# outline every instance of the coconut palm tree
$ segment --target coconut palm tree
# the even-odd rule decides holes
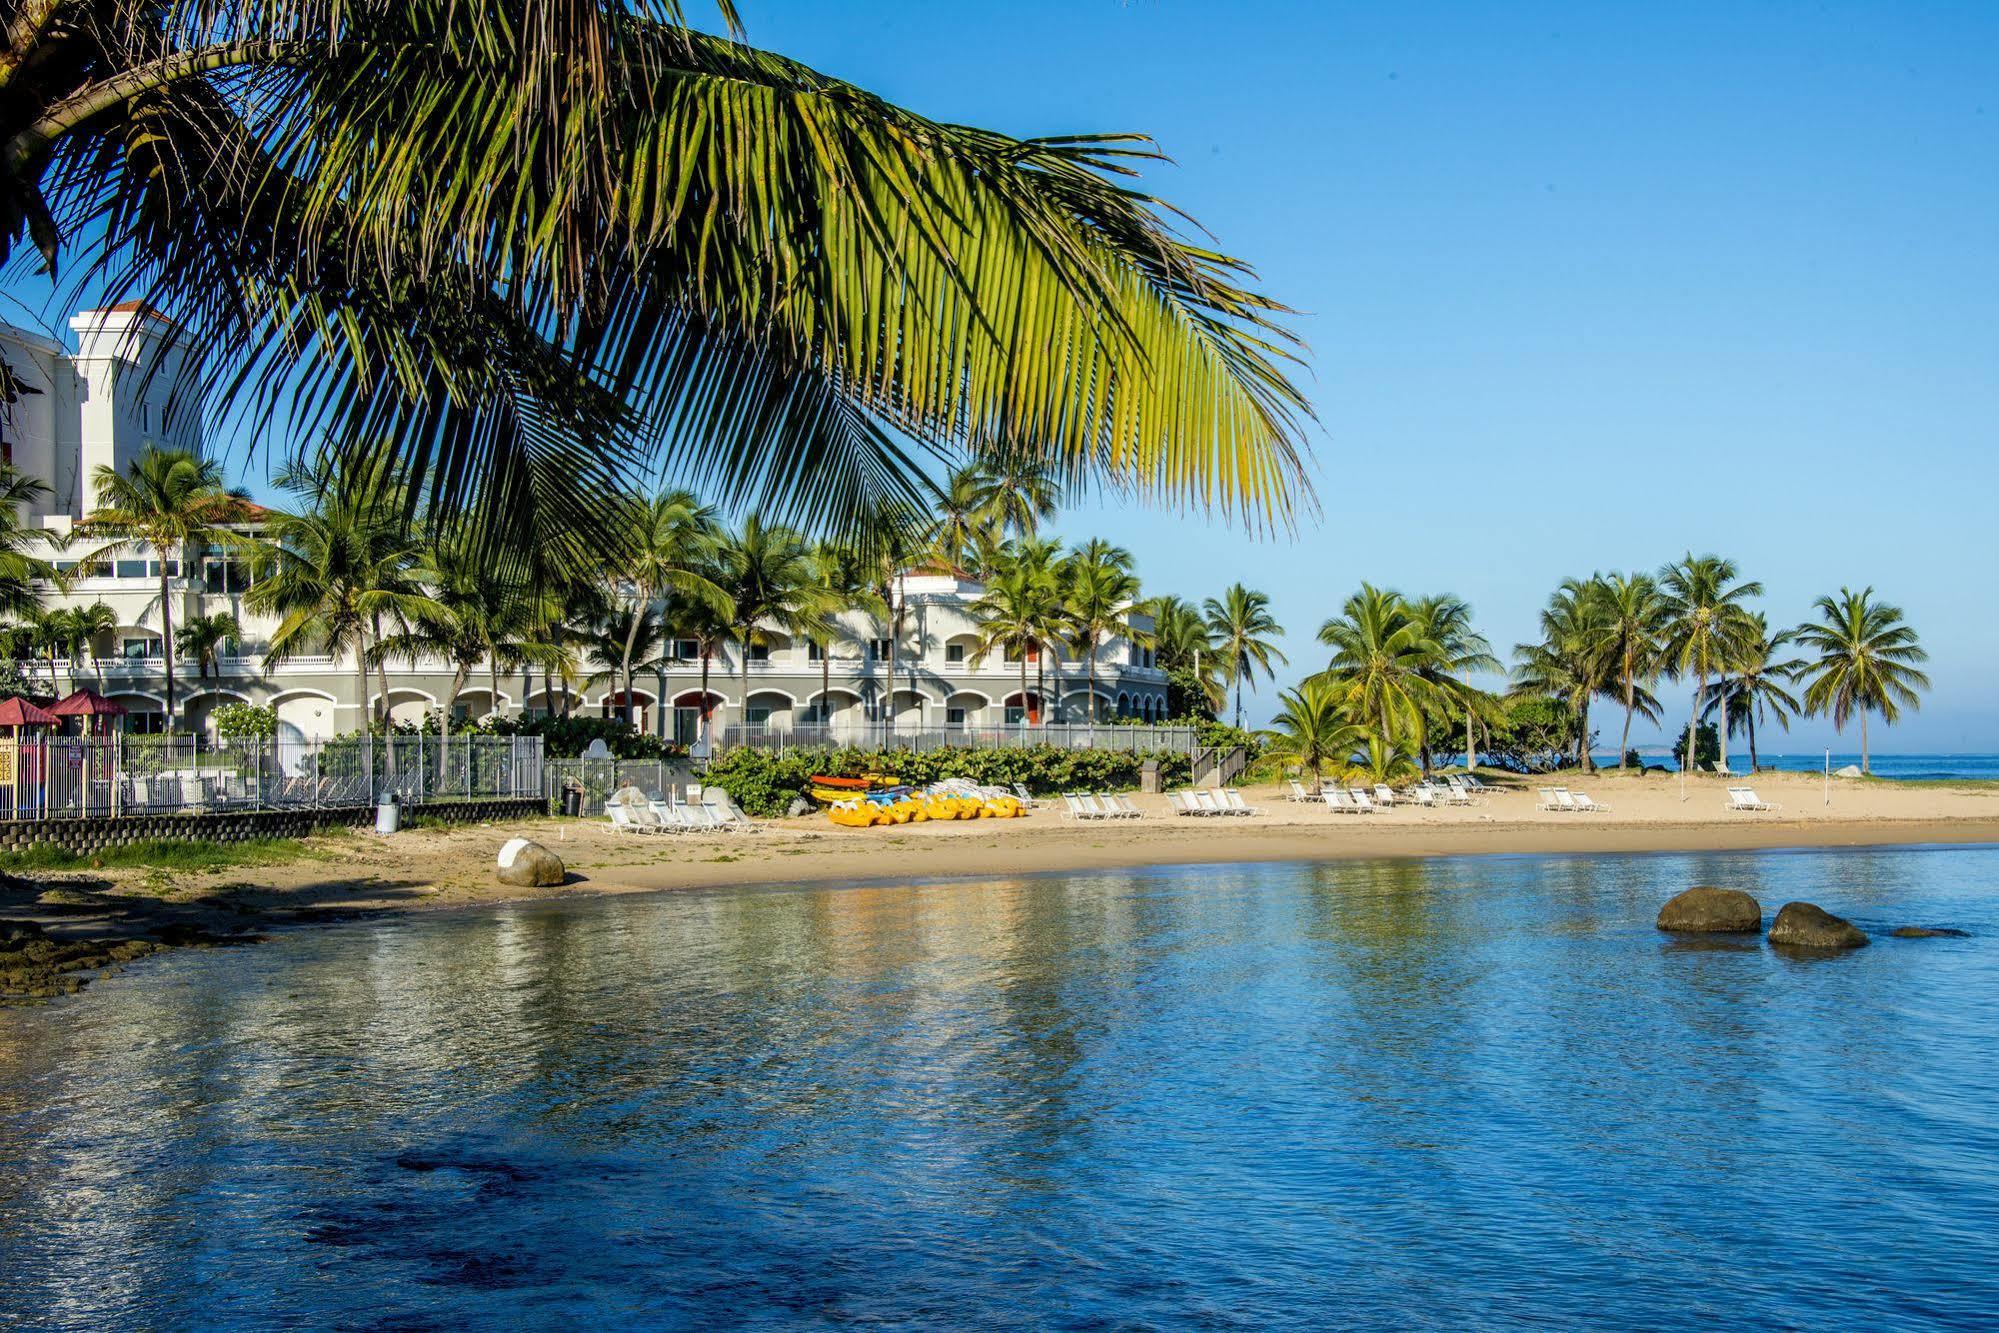
[[[1928,659],[1913,628],[1905,622],[1901,608],[1874,600],[1871,586],[1857,593],[1843,587],[1838,597],[1820,597],[1814,604],[1820,621],[1799,626],[1794,639],[1803,648],[1819,655],[1803,667],[1805,711],[1813,715],[1829,714],[1839,732],[1853,715],[1859,715],[1863,773],[1871,773],[1867,725],[1868,712],[1880,713],[1885,725],[1893,725],[1904,706],[1912,711],[1920,707],[1919,691],[1930,688],[1928,676],[1915,665]]]
[[[1614,678],[1615,662],[1610,653],[1610,638],[1604,626],[1602,601],[1591,582],[1571,579],[1563,583],[1539,617],[1540,640],[1516,646],[1515,693],[1524,695],[1543,694],[1562,700],[1573,719],[1576,764],[1586,772],[1595,771],[1590,749],[1589,707],[1592,699],[1606,690]]]
[[[1417,669],[1430,688],[1433,704],[1445,726],[1462,717],[1465,730],[1465,765],[1468,770],[1476,767],[1475,720],[1495,720],[1498,702],[1490,693],[1471,686],[1470,677],[1475,672],[1500,672],[1504,667],[1492,653],[1489,641],[1473,629],[1471,605],[1453,595],[1429,595],[1409,602],[1408,612],[1423,638],[1436,645],[1436,656]],[[1422,773],[1428,774],[1433,766],[1427,715],[1418,746]]]
[[[1037,536],[1041,524],[1057,516],[1062,490],[1047,459],[1027,450],[1009,449],[984,461],[978,471],[983,483],[986,516],[997,538],[1011,536],[1021,541]]]
[[[1295,764],[1309,774],[1315,791],[1320,787],[1322,769],[1328,765],[1344,765],[1368,743],[1367,729],[1353,723],[1346,712],[1344,691],[1324,677],[1310,677],[1295,688],[1279,693],[1279,709],[1266,736],[1266,753],[1287,764]]]
[[[850,543],[822,541],[814,545],[810,557],[814,581],[825,603],[837,610],[859,611],[879,619],[888,613],[868,576],[866,563]],[[839,628],[833,614],[828,614],[810,638],[816,644],[821,670],[821,689],[814,702],[820,726],[829,726],[830,670],[833,642]]]
[[[1593,595],[1599,604],[1595,620],[1604,640],[1602,646],[1613,665],[1615,697],[1625,711],[1619,749],[1619,769],[1627,768],[1633,715],[1641,716],[1656,724],[1661,714],[1658,702],[1647,688],[1664,665],[1669,606],[1656,581],[1644,573],[1614,573],[1592,579]]]
[[[757,515],[750,515],[738,531],[723,538],[715,551],[711,574],[722,599],[710,607],[720,615],[726,602],[726,619],[733,632],[740,657],[741,694],[738,702],[745,715],[750,689],[751,648],[767,642],[771,625],[794,640],[823,632],[829,617],[840,608],[820,583],[808,539],[789,528],[764,523]]]
[[[1744,600],[1763,594],[1762,584],[1752,581],[1739,582],[1736,563],[1714,555],[1694,556],[1690,551],[1682,560],[1665,566],[1659,576],[1665,626],[1665,664],[1676,673],[1695,677],[1695,687],[1687,734],[1686,765],[1693,764],[1697,721],[1703,709],[1709,678],[1725,674],[1728,662],[1739,653],[1746,617]],[[1727,742],[1725,729],[1721,736],[1721,765],[1726,768]]]
[[[1151,638],[1157,665],[1169,675],[1169,694],[1182,686],[1176,675],[1188,682],[1198,702],[1211,716],[1219,713],[1227,701],[1220,674],[1221,658],[1211,640],[1208,626],[1199,608],[1177,596],[1166,594],[1147,599],[1138,608],[1151,616],[1154,623]],[[1194,705],[1186,704],[1181,711],[1191,713]]]
[[[667,595],[708,600],[717,614],[725,618],[733,613],[727,598],[703,569],[722,539],[713,511],[685,489],[666,489],[648,497],[633,497],[625,508],[625,520],[608,574],[623,614],[618,618],[634,639],[620,650],[617,661],[622,691],[624,720],[629,726],[634,719],[633,678],[636,636],[645,619],[644,612]]]
[[[1287,516],[1301,481],[1302,395],[1290,381],[1288,311],[1251,287],[1246,265],[1183,239],[1174,212],[1130,183],[1151,142],[1125,134],[1018,138],[927,119],[741,39],[733,0],[717,0],[725,34],[690,26],[678,0],[219,0],[208,4],[9,0],[0,23],[0,263],[24,243],[197,329],[187,378],[230,399],[293,403],[301,437],[397,439],[434,512],[489,533],[537,530],[529,511],[600,512],[633,448],[655,444],[727,506],[843,527],[884,497],[913,499],[925,445],[1016,453],[1144,495],[1197,500],[1261,519]]]
[[[41,593],[37,584],[60,582],[54,566],[42,553],[48,535],[22,521],[27,507],[50,493],[50,487],[9,463],[0,463],[0,616],[21,619],[41,608]],[[4,416],[4,404],[0,404],[0,416]]]
[[[268,664],[316,649],[335,656],[352,654],[362,734],[370,734],[374,718],[368,706],[368,667],[383,660],[375,653],[381,623],[408,626],[443,616],[418,579],[427,553],[421,541],[382,500],[389,488],[379,467],[383,458],[330,451],[306,464],[285,470],[278,482],[300,502],[296,512],[272,511],[265,525],[265,540],[253,549],[253,582],[244,599],[249,609],[280,618],[264,654]],[[380,699],[386,730],[387,690]]]
[[[1133,560],[1129,550],[1095,538],[1071,554],[1061,568],[1065,637],[1085,663],[1090,723],[1100,719],[1100,701],[1096,691],[1096,652],[1104,641],[1121,634],[1131,638],[1135,633],[1129,624],[1131,611],[1140,591],[1139,580],[1132,571]]]
[[[1036,710],[1029,708],[1030,696],[1027,673],[1028,659],[1042,656],[1051,640],[1050,625],[1061,623],[1061,590],[1052,568],[1042,560],[1015,558],[994,571],[967,610],[979,627],[972,663],[979,666],[996,650],[1015,658],[1019,665],[1019,688],[1023,725]]]
[[[176,710],[174,640],[169,567],[213,545],[237,546],[242,543],[236,531],[254,512],[244,496],[225,487],[218,465],[186,450],[149,446],[133,460],[129,472],[120,473],[108,466],[99,466],[94,477],[96,509],[77,527],[80,536],[111,539],[84,558],[86,562],[109,559],[121,552],[147,550],[158,567],[158,598],[164,659],[166,726],[172,731]]]
[[[197,668],[197,680],[205,684],[211,668],[216,666],[221,647],[237,644],[241,635],[240,623],[231,612],[220,612],[211,614],[192,616],[178,629],[175,646],[183,658],[193,661]],[[115,628],[115,619],[108,628]]]
[[[1424,714],[1435,696],[1430,675],[1443,659],[1442,646],[1428,636],[1428,627],[1415,618],[1401,594],[1363,583],[1359,591],[1345,602],[1341,614],[1322,623],[1318,639],[1333,650],[1325,673],[1345,694],[1349,714],[1374,729],[1374,733],[1390,743],[1413,740],[1422,734]]]
[[[1220,599],[1208,598],[1203,604],[1210,640],[1220,656],[1234,693],[1234,726],[1242,728],[1242,685],[1245,679],[1252,679],[1259,669],[1267,680],[1275,675],[1273,664],[1286,664],[1288,660],[1273,642],[1284,633],[1269,611],[1269,596],[1238,583],[1227,588]]]
[[[1791,716],[1800,711],[1800,703],[1785,688],[1806,665],[1802,658],[1780,656],[1785,647],[1796,640],[1796,630],[1784,630],[1772,633],[1763,612],[1751,612],[1727,678],[1710,699],[1704,714],[1711,718],[1725,708],[1726,728],[1731,734],[1741,730],[1747,737],[1752,774],[1760,768],[1756,737],[1758,721],[1766,715],[1787,731]]]
[[[969,466],[957,469],[949,477],[937,501],[936,515],[927,534],[928,556],[949,569],[962,572],[979,568],[995,545],[998,531],[991,515],[994,498],[990,476],[981,468]]]

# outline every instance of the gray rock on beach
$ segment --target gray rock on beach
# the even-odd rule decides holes
[[[1865,933],[1848,921],[1809,903],[1793,902],[1781,908],[1768,935],[1771,944],[1786,947],[1821,950],[1839,950],[1863,947],[1870,943]]]
[[[1954,928],[1936,928],[1916,926],[1903,926],[1891,931],[1892,937],[1906,939],[1951,938],[1967,938],[1970,932]]]
[[[1754,933],[1760,929],[1762,920],[1760,904],[1744,891],[1706,886],[1696,886],[1676,895],[1661,908],[1656,921],[1657,928],[1664,931],[1692,933]]]
[[[525,838],[514,838],[502,847],[498,857],[498,878],[504,884],[527,887],[548,887],[562,884],[566,876],[566,869],[561,859],[543,845]]]

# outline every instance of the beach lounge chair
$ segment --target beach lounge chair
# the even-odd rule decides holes
[[[1040,808],[1038,800],[1030,794],[1024,783],[1017,782],[1012,785],[1012,793],[1022,804],[1027,809],[1032,810]]]
[[[1460,779],[1467,789],[1477,794],[1488,794],[1495,789],[1484,783],[1474,774],[1468,772]]]
[[[1321,797],[1328,810],[1337,813],[1358,813],[1358,808],[1354,806],[1349,795],[1338,788],[1322,788]]]
[[[1113,817],[1132,819],[1143,819],[1143,811],[1126,797],[1120,794],[1107,794],[1101,798],[1113,811]]]
[[[1728,800],[1724,808],[1731,810],[1751,812],[1765,812],[1774,811],[1781,808],[1775,804],[1764,801],[1757,796],[1753,789],[1737,787],[1728,788]]]
[[[1437,789],[1427,784],[1420,784],[1412,790],[1412,798],[1419,807],[1426,808],[1437,808],[1442,805],[1443,801]]]
[[[1306,791],[1301,781],[1297,779],[1289,779],[1288,783],[1290,792],[1286,799],[1295,803],[1306,803],[1317,799]]]
[[[621,804],[610,804],[605,807],[606,815],[614,832],[642,833],[648,831],[633,819],[629,810]]]
[[[1572,808],[1580,812],[1594,813],[1608,811],[1609,807],[1595,802],[1587,794],[1580,792],[1568,793]]]
[[[1475,798],[1472,792],[1463,784],[1462,780],[1454,776],[1446,777],[1448,795],[1447,799],[1451,804],[1468,806],[1474,803]]]
[[[1223,794],[1228,808],[1232,814],[1247,816],[1254,816],[1261,813],[1261,808],[1248,805],[1239,789],[1230,788],[1225,790]]]
[[[1538,792],[1538,798],[1537,809],[1547,811],[1557,811],[1566,808],[1557,797],[1555,789],[1541,788]]]
[[[1169,808],[1175,816],[1192,816],[1202,813],[1192,807],[1187,798],[1187,794],[1182,792],[1168,793]]]
[[[1385,784],[1377,784],[1374,788],[1372,793],[1374,802],[1377,806],[1384,808],[1391,808],[1399,802],[1393,789]]]
[[[1094,801],[1088,798],[1066,793],[1062,798],[1065,803],[1065,812],[1068,817],[1079,821],[1103,819],[1104,815],[1096,808]]]
[[[1355,807],[1360,813],[1372,813],[1377,808],[1364,789],[1357,787],[1349,790],[1349,796]]]

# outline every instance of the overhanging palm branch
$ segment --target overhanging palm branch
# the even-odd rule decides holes
[[[421,497],[440,513],[583,505],[595,480],[647,456],[718,503],[835,523],[919,486],[926,451],[1032,457],[1072,482],[1283,523],[1305,497],[1299,424],[1309,411],[1287,372],[1296,348],[1281,306],[1254,290],[1245,265],[1182,236],[1171,209],[1132,184],[1155,148],[1138,136],[1012,137],[926,119],[782,57],[686,27],[679,5],[658,0],[340,0],[17,0],[0,62],[1,248],[27,235],[50,262],[78,252],[112,290],[140,295],[205,336],[195,372],[227,399],[295,404],[298,431],[404,440]]]

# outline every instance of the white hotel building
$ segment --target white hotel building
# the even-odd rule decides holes
[[[704,713],[711,737],[780,733],[854,738],[876,730],[983,729],[1085,720],[1088,664],[1075,659],[1028,663],[1023,697],[1020,662],[997,654],[975,663],[977,627],[967,608],[979,585],[948,573],[914,570],[898,582],[904,626],[890,682],[886,629],[867,613],[846,613],[823,665],[818,644],[773,639],[751,651],[746,692],[734,646],[710,656],[708,695],[700,690],[701,663],[692,640],[675,643],[667,664],[638,674],[632,692],[640,728],[689,743],[701,735]],[[380,697],[372,670],[366,699],[359,698],[351,661],[297,656],[269,665],[262,654],[274,623],[244,607],[249,571],[217,550],[134,552],[84,572],[67,591],[46,590],[49,606],[107,604],[118,622],[77,664],[21,664],[51,695],[90,685],[130,710],[133,729],[159,729],[165,717],[157,560],[166,560],[175,626],[194,616],[230,611],[243,627],[242,641],[203,680],[177,653],[176,694],[181,730],[204,731],[213,708],[234,701],[273,707],[284,735],[312,739],[355,731]],[[27,525],[65,536],[92,504],[90,479],[101,465],[123,470],[152,443],[208,453],[203,414],[175,407],[172,387],[188,334],[137,302],[79,313],[68,323],[75,347],[0,322],[0,352],[26,387],[5,425],[6,459],[51,488],[22,515]],[[481,671],[451,700],[452,671],[442,663],[390,664],[386,699],[393,717],[412,722],[446,707],[459,719],[568,710],[615,716],[622,703],[609,670],[570,689],[539,674],[503,673],[496,694]],[[1098,646],[1095,671],[1100,717],[1165,718],[1166,678],[1144,646],[1116,637]],[[81,542],[58,562],[88,549]]]

